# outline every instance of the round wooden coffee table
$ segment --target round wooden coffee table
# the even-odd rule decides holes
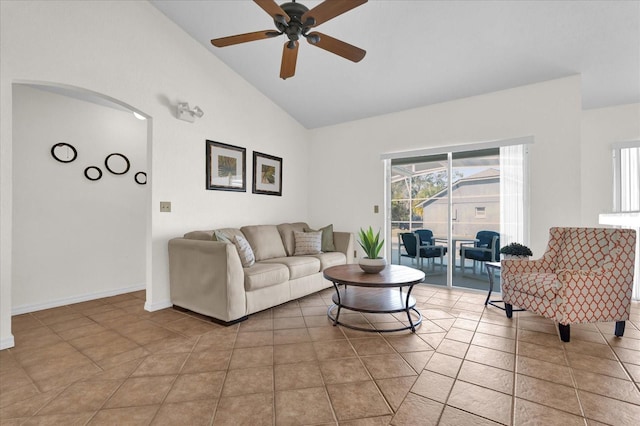
[[[422,315],[415,306],[417,301],[410,295],[414,285],[423,282],[425,275],[423,271],[399,265],[389,265],[381,272],[377,274],[364,273],[357,264],[349,264],[327,268],[324,272],[324,277],[332,282],[336,291],[332,298],[334,305],[330,306],[327,313],[328,317],[334,322],[334,326],[339,324],[352,329],[364,331],[379,332],[394,332],[410,329],[413,333],[422,320]],[[369,313],[390,313],[405,312],[409,321],[409,326],[393,329],[386,329],[364,328],[338,321],[342,308],[354,311]],[[411,310],[417,314],[417,320],[412,319]],[[332,312],[337,306],[337,311],[334,317]],[[402,292],[404,287],[408,288],[406,292]]]

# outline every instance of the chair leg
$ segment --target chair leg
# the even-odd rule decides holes
[[[559,322],[558,326],[560,334],[560,337],[563,342],[569,342],[570,340],[570,325],[566,324],[568,325],[560,324]]]
[[[507,318],[512,318],[513,314],[513,307],[511,304],[505,303],[504,306],[505,306],[505,310]]]
[[[624,321],[618,321],[616,322],[615,331],[615,336],[620,337],[622,337],[624,333],[626,322]]]

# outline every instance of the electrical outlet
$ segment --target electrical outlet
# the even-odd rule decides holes
[[[160,212],[171,212],[171,202],[167,201],[161,201],[160,204]]]
[[[374,205],[374,213],[377,213],[375,214],[379,213],[379,207],[378,205]]]

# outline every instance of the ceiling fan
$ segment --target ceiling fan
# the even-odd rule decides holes
[[[266,30],[213,39],[211,43],[217,47],[223,47],[253,41],[276,37],[285,33],[289,40],[284,44],[280,74],[280,78],[285,79],[294,76],[300,36],[306,38],[309,43],[354,62],[358,62],[364,58],[366,51],[342,41],[315,31],[309,33],[310,29],[319,25],[367,2],[367,0],[326,0],[310,10],[305,6],[294,1],[279,5],[273,0],[253,0],[273,18],[277,31],[271,30]]]

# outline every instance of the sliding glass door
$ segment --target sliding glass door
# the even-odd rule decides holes
[[[391,186],[390,224],[392,243],[392,263],[422,268],[429,278],[430,283],[447,285],[447,269],[448,265],[446,240],[449,228],[448,211],[448,189],[449,185],[448,156],[445,154],[416,159],[394,160],[391,167]]]
[[[391,159],[390,163],[389,208],[389,226],[392,242],[391,262],[423,269],[427,275],[426,283],[487,290],[488,280],[485,262],[500,260],[499,250],[502,245],[514,241],[527,244],[525,204],[526,172],[525,149],[523,145],[516,145]],[[428,241],[420,238],[420,233],[433,238]],[[416,241],[419,245],[407,247],[408,241]],[[441,251],[433,253],[434,247]],[[443,252],[442,263],[440,257]]]

